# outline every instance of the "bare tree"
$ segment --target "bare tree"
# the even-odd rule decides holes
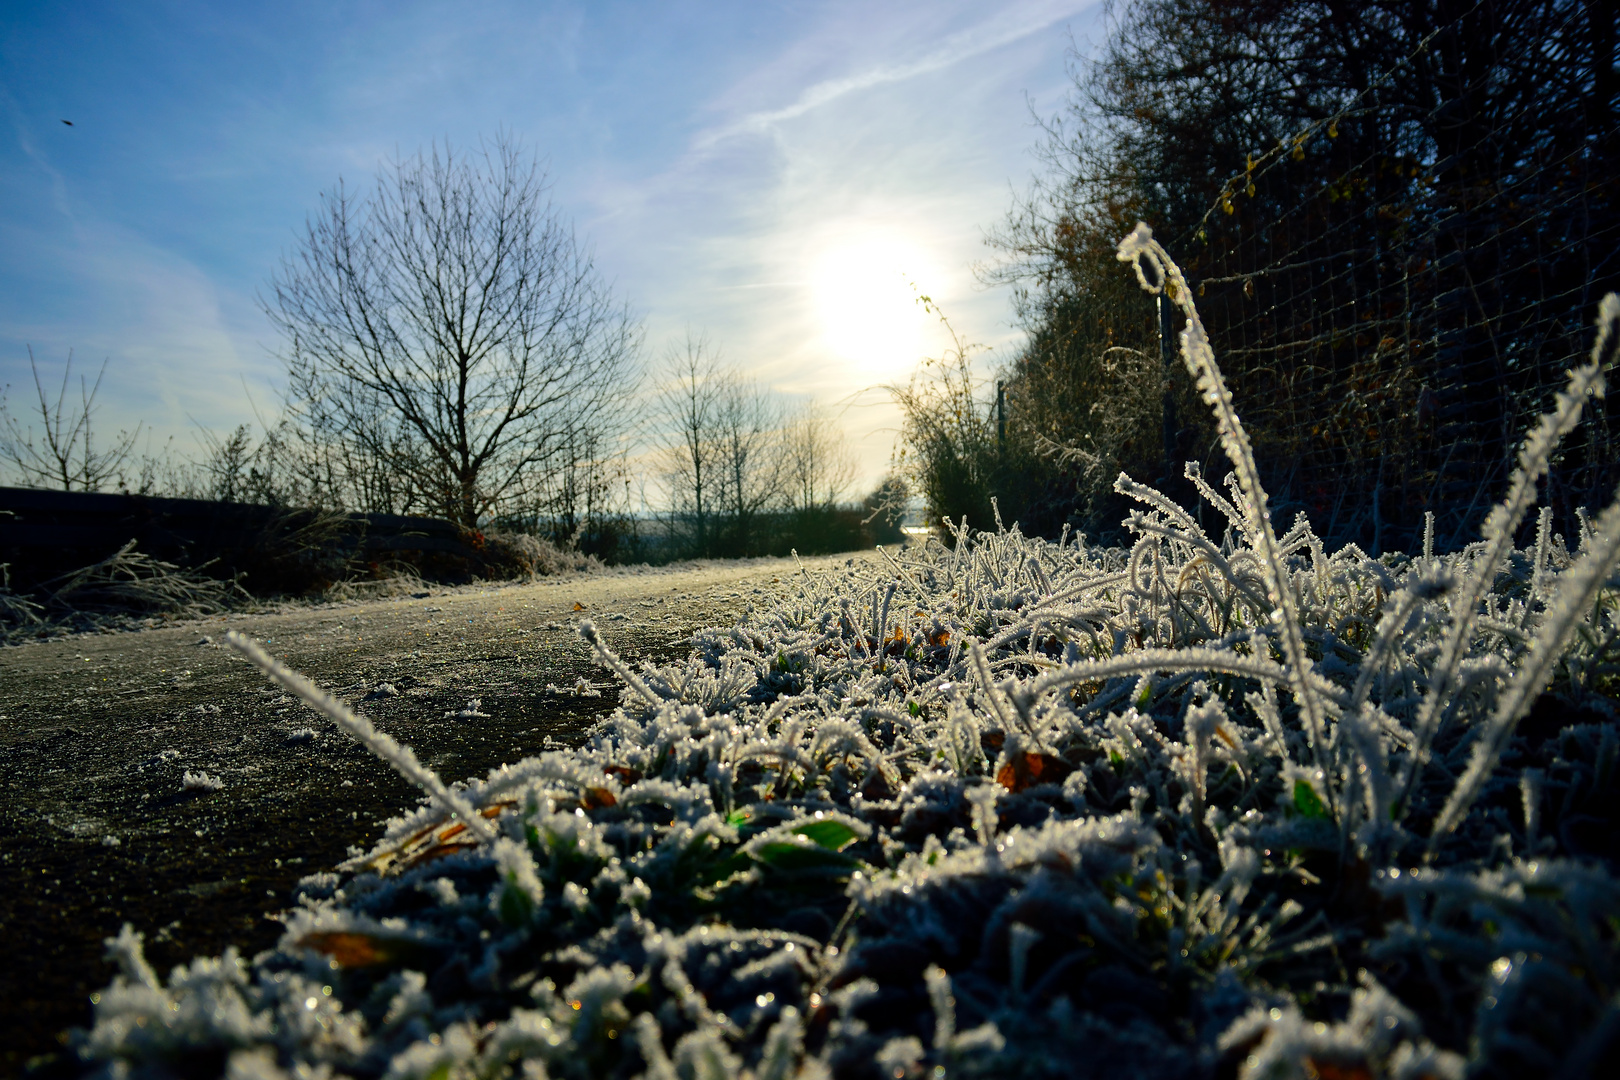
[[[836,502],[853,480],[856,467],[835,421],[809,403],[797,408],[727,363],[704,338],[688,335],[684,344],[669,350],[650,425],[662,480],[669,499],[672,531],[691,553],[706,556],[745,556],[794,546],[809,550],[833,541]]]
[[[630,436],[627,424],[617,430],[597,422],[576,424],[563,433],[545,471],[534,471],[496,523],[542,535],[560,545],[609,559],[623,554],[627,543],[633,545],[636,525],[631,507]]]
[[[656,443],[663,479],[668,491],[672,510],[690,523],[694,551],[703,556],[711,553],[721,468],[718,434],[726,378],[717,353],[704,337],[688,334],[683,346],[673,347],[665,354],[665,379],[655,398]]]
[[[370,459],[438,513],[469,526],[499,509],[532,469],[544,469],[572,425],[618,403],[634,383],[639,332],[627,309],[618,303],[548,196],[546,176],[515,142],[504,136],[466,156],[448,146],[388,164],[369,198],[357,199],[341,184],[323,200],[303,239],[272,281],[273,296],[263,307],[288,338],[287,364],[299,410],[316,415],[352,444],[349,452]]]
[[[729,521],[731,554],[740,555],[752,554],[756,542],[760,517],[784,502],[783,480],[784,446],[780,400],[734,369],[718,379],[717,451],[723,502]]]
[[[71,381],[72,352],[64,367],[62,385],[53,403],[45,391],[31,347],[28,352],[37,398],[37,407],[41,428],[38,442],[32,423],[25,423],[11,413],[4,395],[0,393],[0,460],[12,466],[25,486],[52,487],[67,491],[95,491],[120,478],[140,434],[139,424],[134,432],[120,431],[110,447],[97,449],[93,421],[97,396],[108,363],[104,361],[93,384],[80,375],[78,403],[67,398]]]
[[[370,387],[342,381],[323,368],[304,363],[289,372],[286,464],[291,486],[308,505],[382,513],[409,514],[442,512],[442,506],[432,496],[446,487],[439,477],[429,485],[423,483],[424,466],[432,461],[412,427],[398,422],[384,395]]]
[[[855,476],[856,464],[839,427],[832,417],[813,405],[807,405],[788,419],[783,430],[783,490],[792,510],[801,515],[832,507],[849,487]]]

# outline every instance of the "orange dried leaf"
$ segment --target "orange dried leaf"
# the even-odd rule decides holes
[[[456,822],[447,824],[444,818],[419,829],[391,848],[381,851],[361,862],[345,864],[385,874],[392,870],[403,871],[448,854],[477,846],[477,839],[469,833],[464,823]],[[518,804],[513,800],[501,800],[482,807],[478,813],[487,819],[497,818],[504,810],[515,808]]]
[[[585,809],[592,809],[615,806],[617,801],[613,793],[605,787],[590,787],[585,789],[582,800],[582,804]]]
[[[996,774],[996,781],[1011,792],[1019,792],[1038,783],[1057,783],[1074,770],[1061,759],[1051,755],[1021,751],[1012,755]]]
[[[296,944],[325,954],[341,968],[360,968],[386,965],[401,957],[407,943],[360,932],[319,932],[306,935]]]
[[[576,612],[586,610],[585,606],[581,602],[576,602],[572,610]]]
[[[909,644],[909,640],[902,627],[896,626],[895,630],[884,642],[883,654],[899,656],[904,654]]]

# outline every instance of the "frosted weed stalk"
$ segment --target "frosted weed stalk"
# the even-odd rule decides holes
[[[591,625],[580,632],[625,685],[620,707],[578,751],[548,753],[447,786],[337,702],[260,654],[254,661],[422,786],[431,797],[345,867],[304,879],[278,948],[247,963],[232,953],[156,978],[130,932],[109,945],[122,968],[75,1047],[86,1069],[118,1075],[224,1071],[233,1076],[571,1077],[1308,1076],[1457,1076],[1595,1070],[1618,1031],[1620,752],[1613,707],[1620,637],[1615,578],[1620,510],[1611,505],[1585,527],[1573,553],[1543,517],[1531,549],[1513,544],[1540,469],[1613,358],[1620,301],[1605,299],[1595,353],[1527,441],[1506,503],[1489,517],[1482,540],[1457,553],[1371,558],[1353,546],[1327,553],[1304,519],[1277,533],[1243,432],[1178,268],[1141,227],[1120,248],[1148,288],[1166,290],[1188,319],[1181,345],[1235,467],[1223,494],[1190,467],[1188,478],[1229,526],[1218,541],[1164,495],[1121,475],[1117,488],[1143,505],[1126,522],[1139,538],[1128,551],[958,528],[957,542],[890,555],[882,567],[803,573],[796,596],[741,625],[699,632],[686,662],[632,670]]]

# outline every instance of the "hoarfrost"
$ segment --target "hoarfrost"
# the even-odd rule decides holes
[[[222,789],[224,785],[222,780],[200,770],[195,773],[187,769],[182,776],[182,790],[205,792],[214,792]]]
[[[623,686],[619,708],[576,750],[554,750],[451,787],[361,717],[235,635],[232,645],[422,788],[428,798],[336,873],[306,878],[278,946],[247,964],[230,952],[157,980],[129,929],[108,944],[122,969],[73,1045],[86,1067],[122,1077],[227,1068],[244,1075],[664,1077],[979,1076],[1455,1076],[1589,1067],[1605,1053],[1620,973],[1613,835],[1587,826],[1611,813],[1620,753],[1612,705],[1620,644],[1620,508],[1588,517],[1575,553],[1540,520],[1531,548],[1514,545],[1540,470],[1619,348],[1620,298],[1605,299],[1594,356],[1527,440],[1508,498],[1462,552],[1370,557],[1353,546],[1328,553],[1302,517],[1280,535],[1184,278],[1144,225],[1120,249],[1148,287],[1168,292],[1187,318],[1181,344],[1235,467],[1223,494],[1190,465],[1186,475],[1227,525],[1218,541],[1163,494],[1122,476],[1118,489],[1137,501],[1130,549],[1101,549],[955,525],[956,539],[800,577],[789,595],[734,627],[701,631],[687,660],[632,670],[588,620],[578,630]],[[1519,731],[1532,707],[1563,719]]]

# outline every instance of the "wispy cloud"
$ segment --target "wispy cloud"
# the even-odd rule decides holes
[[[793,103],[779,108],[752,112],[699,135],[692,144],[695,151],[704,152],[729,139],[740,136],[766,133],[785,121],[789,121],[853,93],[930,74],[1013,43],[1094,5],[1094,0],[1044,8],[1036,12],[1010,11],[941,38],[914,60],[877,65],[860,72],[820,81],[804,89]]]
[[[63,176],[39,147],[33,136],[28,117],[6,85],[0,81],[0,103],[10,123],[17,146],[32,165],[38,169],[48,178],[53,205],[56,210],[72,223],[73,217]]]

